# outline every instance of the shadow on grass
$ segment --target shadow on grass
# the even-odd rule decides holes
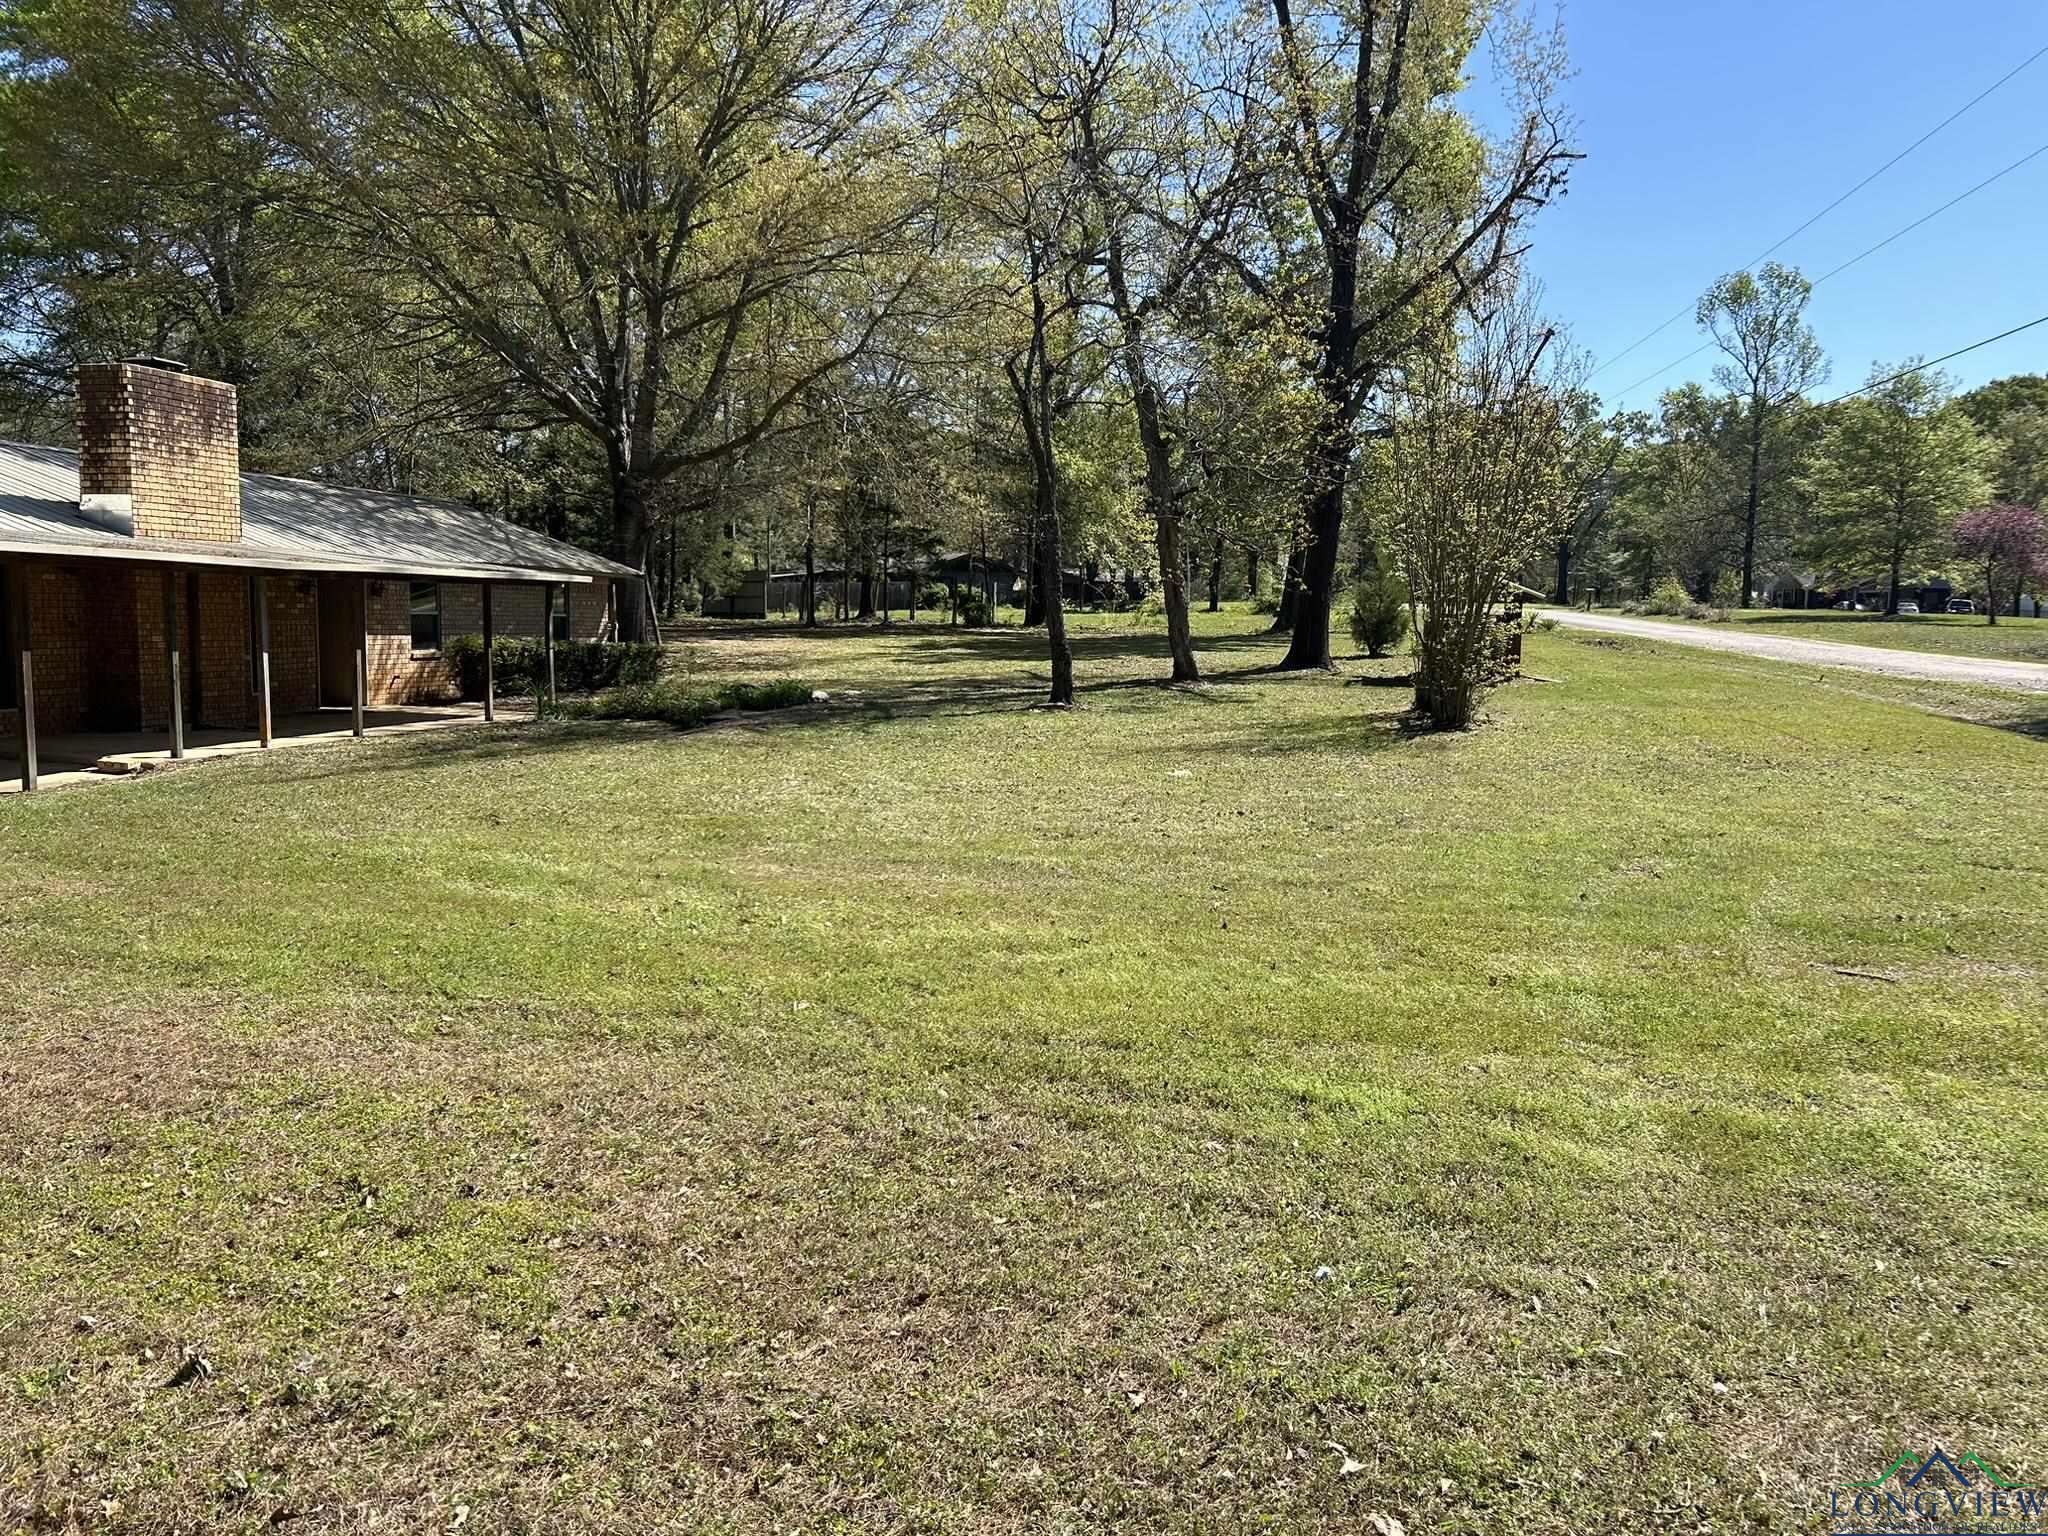
[[[1378,751],[1434,734],[1431,728],[1406,711],[1383,710],[1357,715],[1344,714],[1278,721],[1202,741],[1177,741],[1150,749],[1154,756],[1182,759],[1190,757],[1319,754]]]
[[[1044,703],[1051,684],[1042,631],[964,630],[936,624],[928,632],[903,626],[896,631],[910,678],[820,675],[806,678],[830,694],[828,704],[730,716],[694,730],[678,730],[656,722],[583,720],[512,724],[383,740],[371,754],[343,747],[271,762],[281,782],[311,781],[345,773],[411,774],[447,765],[579,752],[604,743],[658,741],[721,731],[772,732],[829,730],[871,732],[905,720],[1022,714]],[[1074,635],[1078,703],[1114,700],[1121,712],[1140,715],[1184,707],[1255,711],[1259,700],[1245,685],[1286,684],[1408,688],[1408,673],[1345,676],[1281,669],[1275,637],[1263,633],[1205,638],[1198,649],[1205,669],[1200,684],[1178,686],[1165,675],[1169,661],[1164,632],[1143,631]],[[1383,744],[1415,733],[1402,716],[1376,713],[1328,722],[1269,722],[1227,738],[1237,751],[1300,751],[1327,745]],[[875,637],[874,626],[806,628],[751,623],[670,630],[671,640],[712,637],[742,641],[774,633],[817,639]],[[1158,670],[1087,677],[1087,671],[1135,661],[1157,661]],[[963,673],[952,669],[975,660],[1001,669]],[[1262,649],[1272,654],[1271,661],[1231,665]],[[1375,665],[1361,655],[1345,660]]]

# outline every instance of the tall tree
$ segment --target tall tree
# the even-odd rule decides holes
[[[1640,425],[1639,419],[1624,418],[1619,412],[1611,422],[1598,416],[1598,398],[1582,388],[1565,395],[1560,402],[1564,436],[1562,479],[1566,495],[1566,516],[1555,546],[1555,601],[1570,604],[1573,561],[1593,546],[1604,529],[1615,502],[1615,471],[1630,432]]]
[[[1716,368],[1716,381],[1744,402],[1747,454],[1746,492],[1740,572],[1740,606],[1753,605],[1759,521],[1767,475],[1766,444],[1772,419],[1801,400],[1807,390],[1825,379],[1829,368],[1810,327],[1802,319],[1813,285],[1794,269],[1766,262],[1757,273],[1741,272],[1722,277],[1699,301],[1696,318],[1730,360]]]
[[[1076,102],[1062,86],[1068,61],[1087,50],[1073,30],[1087,25],[1052,0],[1019,0],[970,12],[969,29],[953,38],[955,115],[959,125],[954,184],[959,201],[987,250],[988,347],[1000,360],[1025,447],[1031,488],[1029,606],[1043,615],[1052,680],[1047,702],[1062,709],[1075,703],[1073,657],[1065,626],[1061,424],[1092,397],[1108,365],[1108,353],[1091,322],[1099,304],[1096,282],[1102,244],[1091,191],[1080,167]]]
[[[452,0],[423,8],[391,0],[338,8],[319,0],[273,0],[264,26],[224,7],[202,50],[214,73],[301,176],[301,212],[394,294],[391,322],[421,334],[459,337],[481,360],[473,389],[498,398],[513,418],[573,423],[599,445],[609,485],[611,551],[635,566],[648,557],[650,489],[681,471],[722,460],[791,426],[795,407],[820,379],[858,355],[914,284],[927,207],[910,147],[926,142],[907,73],[917,16],[907,0]],[[638,624],[638,593],[630,594],[624,625]],[[737,392],[751,408],[726,409]]]
[[[1995,380],[1959,396],[1956,404],[1994,444],[1996,457],[1993,472],[1998,496],[2006,502],[2038,507],[2048,506],[2048,376],[2020,375]]]
[[[1485,295],[1522,252],[1515,235],[1527,216],[1560,194],[1576,153],[1550,92],[1564,70],[1561,41],[1529,31],[1477,0],[1377,0],[1296,6],[1295,0],[1271,0],[1281,59],[1279,92],[1293,197],[1311,225],[1322,272],[1318,293],[1303,300],[1320,412],[1302,488],[1302,536],[1288,565],[1294,623],[1285,668],[1330,668],[1330,613],[1346,497],[1361,415],[1385,374]],[[1466,84],[1466,65],[1488,15],[1493,21],[1493,54],[1511,75],[1515,125],[1500,144],[1488,145],[1455,103]]]
[[[1806,482],[1819,518],[1815,553],[1858,577],[1874,567],[1888,572],[1886,612],[1897,612],[1901,579],[1908,563],[1942,552],[1959,512],[1983,500],[1989,488],[1986,445],[1965,416],[1950,403],[1947,381],[1939,373],[1910,365],[1903,373],[1875,369],[1865,393],[1836,405]]]
[[[1168,381],[1197,367],[1176,324],[1190,291],[1215,272],[1215,249],[1235,237],[1256,185],[1259,148],[1247,106],[1260,62],[1253,36],[1240,27],[1202,37],[1196,52],[1166,6],[1149,0],[1111,0],[1100,12],[1087,12],[1065,33],[1081,50],[1065,61],[1060,89],[1074,118],[1079,165],[1099,220],[1104,296],[1117,324],[1117,358],[1130,395],[1143,457],[1147,510],[1153,525],[1174,682],[1199,682],[1188,613],[1188,553],[1183,546],[1186,503],[1199,484],[1203,460],[1187,414],[1173,412]]]

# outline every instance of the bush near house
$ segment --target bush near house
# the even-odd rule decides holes
[[[653,644],[589,640],[559,643],[554,647],[557,692],[588,693],[611,687],[655,683],[661,672],[661,648]],[[503,695],[529,695],[538,692],[547,673],[543,643],[523,637],[498,636],[493,645],[497,691]],[[465,700],[481,700],[484,690],[484,647],[480,635],[459,635],[446,642],[442,652],[454,670],[460,695]]]
[[[1646,599],[1622,605],[1625,613],[1665,617],[1673,617],[1711,622],[1727,619],[1727,610],[1695,600],[1675,578],[1667,577],[1656,585]]]

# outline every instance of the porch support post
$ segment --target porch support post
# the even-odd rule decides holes
[[[495,721],[495,658],[494,653],[495,631],[493,595],[494,589],[492,583],[484,582],[481,587],[483,636],[484,717],[487,722]]]
[[[19,753],[22,791],[34,791],[39,783],[33,680],[30,580],[29,568],[25,562],[17,562],[10,569],[14,600],[11,606],[17,631],[15,638],[17,676]]]
[[[369,619],[369,583],[367,578],[360,583],[359,598],[359,620],[355,646],[352,707],[352,729],[355,738],[362,739],[365,734],[365,712],[367,696],[367,666]]]
[[[253,578],[253,597],[256,625],[256,688],[257,718],[260,746],[267,749],[273,744],[273,726],[270,669],[270,649],[266,576],[258,572]]]
[[[556,673],[554,631],[554,621],[556,597],[556,586],[552,583],[543,583],[544,603],[543,629],[544,636],[546,697],[551,706],[556,700]]]
[[[162,579],[162,601],[169,695],[170,756],[174,760],[182,760],[185,754],[180,618],[175,569],[166,567]]]

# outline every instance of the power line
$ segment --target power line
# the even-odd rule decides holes
[[[1973,195],[2048,152],[2048,142],[2040,146],[1965,190],[1941,205],[1890,234],[1812,281],[1810,287],[1816,288],[1908,233],[1924,225]],[[1714,343],[1710,341],[1636,381],[1618,393],[1617,400],[1708,350]]]
[[[2048,142],[1971,187],[1927,214],[1889,235],[1875,244],[1814,280],[1816,286],[1839,274],[1904,235],[1919,227],[2010,173],[2048,152]]]
[[[1643,385],[1650,382],[1713,347],[1716,343],[1709,341],[1696,348],[1691,352],[1676,360],[1663,366],[1626,387],[1617,394],[1617,399],[1624,397]]]
[[[1781,248],[1915,151],[1944,129],[2048,53],[2048,43],[2029,56],[1849,189],[1739,269],[1748,270]],[[1634,342],[1594,368],[1587,378],[1592,378],[1695,310],[1689,306],[1679,310]]]
[[[1832,405],[1953,359],[2048,322],[2048,314],[2039,317],[1955,350],[1940,357],[1919,363],[1878,380],[1874,380],[1856,389],[1826,401],[1823,405]]]

